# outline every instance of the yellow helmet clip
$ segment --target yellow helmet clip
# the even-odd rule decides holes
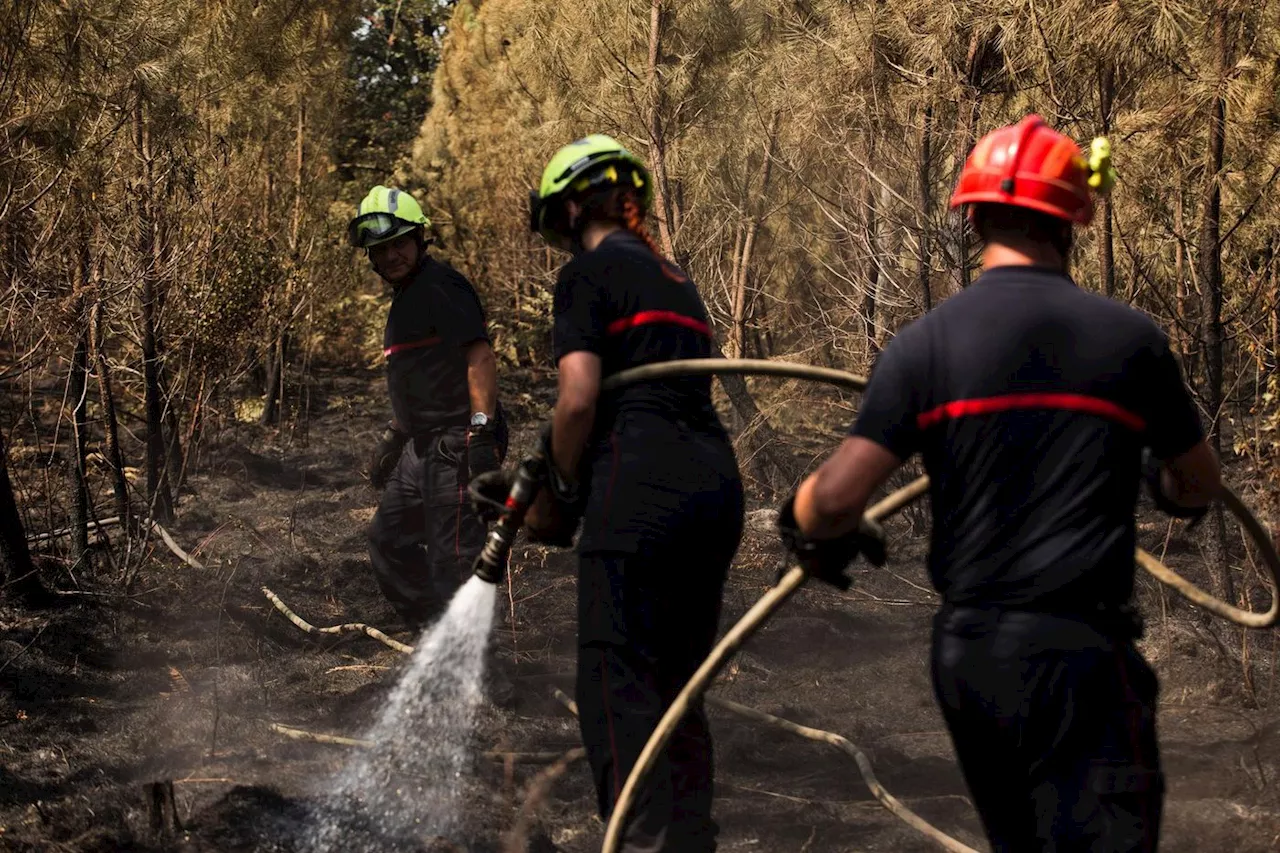
[[[1087,164],[1089,172],[1088,184],[1095,192],[1106,194],[1113,188],[1118,179],[1118,175],[1112,164],[1111,146],[1107,137],[1097,137],[1092,140]]]

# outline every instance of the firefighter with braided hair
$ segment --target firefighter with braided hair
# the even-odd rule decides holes
[[[558,396],[551,425],[542,438],[552,475],[525,520],[533,540],[568,547],[578,529],[578,659],[576,692],[581,730],[597,790],[600,816],[607,821],[636,760],[667,708],[714,645],[727,572],[743,532],[744,496],[734,449],[713,405],[709,377],[656,380],[601,393],[602,379],[628,368],[657,361],[713,357],[713,339],[705,307],[690,277],[663,255],[643,224],[653,196],[651,177],[641,161],[608,135],[591,135],[562,148],[552,157],[531,200],[531,228],[573,257],[560,270],[554,293],[554,353],[558,363]],[[702,853],[716,849],[717,826],[711,816],[713,769],[712,739],[702,706],[686,715],[639,795],[623,836],[626,853]],[[496,473],[486,488],[492,506],[501,506],[511,479]]]
[[[967,289],[900,331],[878,359],[850,436],[783,506],[778,516],[783,542],[821,574],[842,570],[858,553],[856,524],[873,492],[910,456],[920,451],[929,478],[933,519],[928,571],[943,600],[933,628],[933,686],[977,809],[995,853],[1155,851],[1165,790],[1155,732],[1156,676],[1134,645],[1142,626],[1130,604],[1134,586],[1135,508],[1144,479],[1157,506],[1170,515],[1198,519],[1220,489],[1219,468],[1165,335],[1148,316],[1077,286],[1066,272],[1074,228],[1092,219],[1091,189],[1106,190],[1115,179],[1106,140],[1096,139],[1088,155],[1036,115],[982,137],[965,162],[950,206],[965,207],[982,244],[982,275]]]
[[[368,193],[348,227],[349,243],[365,250],[373,268],[394,290],[384,334],[388,387],[393,415],[375,449],[368,469],[371,483],[382,495],[368,535],[373,572],[382,591],[411,630],[418,630],[436,616],[470,573],[471,564],[483,546],[487,528],[465,497],[470,478],[500,468],[507,447],[507,427],[498,396],[496,363],[479,297],[460,272],[428,255],[425,231],[430,223],[415,199],[406,191],[379,185]]]

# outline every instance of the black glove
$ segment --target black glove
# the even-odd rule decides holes
[[[557,547],[571,547],[585,508],[585,495],[577,484],[570,484],[558,472],[553,461],[551,438],[552,425],[550,421],[543,426],[539,439],[539,451],[546,461],[547,477],[546,487],[551,506],[548,516],[540,526],[527,525],[530,540],[537,543]]]
[[[480,475],[500,469],[502,462],[502,455],[496,433],[492,426],[487,425],[482,427],[472,427],[468,433],[466,452],[468,481],[474,479]]]
[[[479,518],[487,524],[496,523],[502,516],[514,482],[515,472],[498,469],[481,473],[472,478],[467,486],[472,507]]]
[[[1164,491],[1162,477],[1163,461],[1154,456],[1150,448],[1144,447],[1142,457],[1142,476],[1146,483],[1154,503],[1160,510],[1170,516],[1189,520],[1186,530],[1192,529],[1207,513],[1210,506],[1194,507],[1180,505],[1169,498]]]
[[[389,422],[374,450],[369,465],[368,476],[374,488],[380,491],[385,488],[387,480],[394,469],[409,439],[408,435],[395,429]]]
[[[849,589],[853,580],[843,572],[861,554],[872,564],[878,567],[885,565],[886,557],[883,531],[879,525],[866,519],[860,521],[859,528],[838,538],[819,540],[809,539],[800,530],[794,514],[795,495],[793,493],[780,508],[777,523],[781,540],[786,548],[796,557],[799,564],[809,575],[843,590]]]

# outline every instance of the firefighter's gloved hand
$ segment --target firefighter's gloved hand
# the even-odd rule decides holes
[[[502,516],[514,482],[515,472],[498,469],[479,474],[472,478],[468,485],[468,492],[471,504],[478,517],[488,525],[497,522]]]
[[[547,479],[546,486],[533,505],[526,519],[530,540],[537,543],[557,547],[571,547],[585,508],[585,494],[579,483],[570,483],[556,469],[552,452],[551,435],[551,422],[543,427],[539,441],[539,451],[546,461]]]
[[[502,457],[496,432],[491,424],[480,427],[473,427],[468,431],[466,451],[467,475],[469,481],[481,475],[501,469]]]
[[[794,512],[795,494],[780,507],[777,523],[781,540],[786,548],[794,555],[802,568],[811,576],[844,590],[851,588],[852,580],[844,571],[861,554],[872,564],[878,567],[885,565],[886,556],[883,530],[874,522],[863,519],[858,529],[837,538],[820,540],[807,537],[799,528]]]
[[[1210,506],[1194,507],[1180,505],[1165,495],[1162,479],[1163,461],[1153,455],[1150,447],[1144,447],[1142,455],[1142,474],[1154,503],[1161,511],[1173,517],[1187,519],[1188,523],[1186,530],[1192,529],[1207,513]]]
[[[395,429],[389,422],[371,456],[368,472],[369,479],[374,488],[380,491],[384,489],[388,479],[397,464],[405,446],[409,440],[408,435]]]

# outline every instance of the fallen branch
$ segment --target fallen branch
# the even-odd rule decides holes
[[[381,631],[363,623],[349,623],[322,628],[316,627],[297,615],[276,595],[264,585],[261,590],[277,609],[296,626],[308,633],[335,634],[361,632],[397,651],[406,654],[413,654],[414,647],[393,639]]]
[[[979,853],[975,850],[943,833],[921,818],[886,791],[875,776],[869,760],[859,748],[841,735],[801,725],[726,699],[708,695],[704,699],[708,703],[756,721],[771,724],[806,738],[832,744],[852,757],[870,791],[883,806],[906,823],[932,839],[953,853]],[[559,688],[553,688],[553,696],[575,715],[579,715],[576,703]],[[787,796],[756,789],[747,789],[760,793],[792,800]],[[506,847],[505,853],[521,848]]]
[[[759,794],[805,805],[813,805],[821,803],[818,801],[779,793],[759,788],[753,788],[716,780],[716,788],[726,788],[751,793]]]
[[[155,522],[151,522],[151,528],[158,532],[163,542],[169,549],[174,554],[183,562],[192,568],[203,571],[205,567],[189,555],[177,544],[166,530],[159,524]]]
[[[294,740],[360,748],[368,748],[374,745],[372,741],[341,736],[316,733],[294,727],[276,723],[270,723],[270,728],[274,731]],[[542,764],[558,761],[568,754],[554,751],[526,752],[516,752],[496,750],[488,750],[481,753],[482,757],[491,760],[527,764]]]
[[[315,733],[271,722],[270,727],[273,731],[295,740],[365,748],[373,746],[372,741]]]
[[[576,718],[579,712],[575,701],[570,697],[558,688],[553,688],[553,694],[557,700],[561,702]]]
[[[37,534],[26,537],[28,545],[37,544],[55,539],[63,538],[72,534],[78,528],[72,527],[68,527]],[[119,517],[112,517],[98,521],[90,521],[86,523],[85,528],[88,533],[101,534],[102,530],[108,527],[119,525],[121,520]]]
[[[839,734],[804,726],[729,700],[713,696],[706,696],[706,702],[752,720],[769,724],[809,739],[831,744],[853,758],[867,787],[886,809],[915,829],[932,839],[945,849],[954,853],[979,853],[975,849],[967,846],[937,829],[916,814],[885,790],[876,777],[868,758],[857,746]]]
[[[519,815],[515,823],[504,837],[503,853],[522,853],[526,850],[529,831],[539,805],[545,800],[554,782],[561,777],[572,764],[586,757],[586,750],[582,747],[575,747],[562,755],[555,763],[538,774],[530,784]]]

